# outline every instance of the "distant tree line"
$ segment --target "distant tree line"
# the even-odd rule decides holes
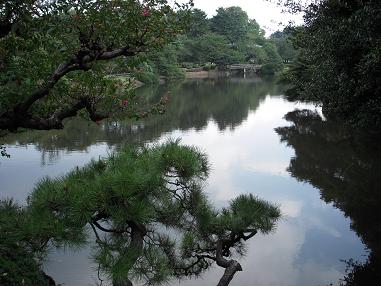
[[[291,34],[289,30],[277,31],[268,38],[265,37],[265,32],[254,19],[249,19],[248,14],[239,7],[231,7],[227,8],[219,8],[216,15],[209,19],[206,13],[199,9],[193,9],[189,15],[188,26],[182,35],[178,36],[176,41],[168,45],[161,51],[148,54],[140,65],[142,73],[136,75],[143,81],[154,81],[154,73],[171,78],[182,77],[180,68],[201,68],[205,70],[216,69],[225,69],[227,65],[238,63],[250,63],[262,65],[262,74],[273,74],[283,69],[284,65],[295,59],[296,53],[289,38]]]

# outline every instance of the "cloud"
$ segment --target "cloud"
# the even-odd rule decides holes
[[[299,216],[301,212],[303,205],[304,204],[300,201],[293,201],[289,200],[287,201],[282,201],[280,204],[280,206],[282,214],[288,217],[295,218]]]

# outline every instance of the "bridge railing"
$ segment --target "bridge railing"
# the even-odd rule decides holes
[[[261,67],[261,65],[253,64],[233,64],[227,67],[231,70],[259,70]]]

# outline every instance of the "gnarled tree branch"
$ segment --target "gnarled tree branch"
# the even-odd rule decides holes
[[[76,116],[79,111],[85,107],[88,112],[91,120],[96,121],[109,117],[109,114],[102,114],[96,111],[94,106],[85,98],[76,103],[68,109],[57,113],[47,118],[30,115],[29,110],[34,103],[43,98],[49,95],[50,92],[59,81],[59,80],[72,71],[85,71],[91,69],[90,63],[97,61],[108,60],[122,56],[133,56],[144,50],[144,43],[138,43],[141,45],[132,49],[129,45],[109,51],[86,51],[86,53],[80,51],[65,62],[60,64],[52,74],[49,81],[45,86],[34,91],[23,101],[18,104],[11,110],[0,115],[0,129],[13,131],[20,127],[43,130],[56,129],[62,129],[63,125],[62,121],[67,118]]]

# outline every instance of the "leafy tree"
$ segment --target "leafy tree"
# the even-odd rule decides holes
[[[105,67],[103,63],[119,57],[131,58],[143,52],[159,49],[177,35],[183,27],[183,21],[165,0],[146,0],[142,1],[124,0],[98,0],[94,1],[76,0],[50,1],[36,0],[2,1],[0,5],[0,91],[2,95],[0,101],[0,129],[15,130],[19,128],[47,129],[62,128],[64,119],[78,114],[81,110],[85,110],[91,120],[97,121],[107,117],[126,100],[132,100],[129,94],[119,94],[115,99],[111,96],[117,89],[118,82],[105,78]],[[187,10],[189,5],[178,5],[180,10]]]
[[[267,61],[268,59],[267,55],[262,47],[266,42],[265,34],[264,30],[260,28],[259,24],[254,20],[249,20],[248,27],[248,31],[244,38],[243,38],[238,42],[237,47],[238,51],[243,54],[245,62],[253,62],[261,64]]]
[[[278,71],[282,69],[283,65],[283,63],[282,59],[278,53],[276,46],[272,43],[268,42],[266,42],[263,47],[264,50],[267,56],[267,60],[264,64],[261,70],[262,74],[273,74]]]
[[[299,55],[289,73],[287,80],[293,85],[288,94],[290,99],[314,101],[322,105],[324,114],[329,118],[339,120],[352,127],[365,128],[379,132],[381,125],[381,86],[380,82],[381,74],[381,55],[380,48],[381,30],[380,1],[370,0],[364,1],[326,0],[309,6],[305,15],[305,25],[295,30],[294,44],[298,49]]]
[[[162,50],[151,53],[149,57],[149,61],[153,66],[156,70],[158,74],[165,77],[170,80],[182,78],[184,77],[184,74],[178,65],[177,47],[173,44],[169,44]]]
[[[249,25],[249,19],[247,13],[239,7],[233,7],[223,8],[217,9],[217,13],[211,20],[211,30],[216,33],[226,37],[231,45],[234,45],[245,37],[248,31]]]
[[[265,38],[265,32],[254,19],[249,19],[247,13],[238,7],[230,7],[225,9],[220,7],[217,11],[217,15],[210,20],[206,19],[206,15],[203,11],[194,9],[190,15],[188,31],[186,35],[178,37],[176,42],[177,56],[182,66],[190,68],[203,66],[204,68],[210,63],[217,64],[219,69],[225,69],[227,65],[235,63],[248,63],[267,64],[262,71],[265,73],[274,73],[278,71],[282,68],[282,59],[279,55],[279,50],[281,50],[286,58],[291,51],[282,47],[278,50],[275,40],[269,40]]]
[[[255,19],[249,19],[248,26],[248,32],[247,37],[249,41],[254,42],[258,45],[263,45],[265,42],[265,32],[256,21]]]
[[[223,69],[226,65],[239,62],[243,59],[241,54],[237,51],[232,49],[231,48],[227,40],[224,36],[214,33],[208,33],[198,38],[197,42],[194,44],[195,54],[195,58],[201,63],[209,62],[216,63],[219,67]]]
[[[290,29],[285,28],[284,31],[278,31],[274,33],[270,36],[271,42],[275,44],[276,47],[279,54],[285,63],[292,62],[295,58],[297,54],[295,49],[294,48],[290,38],[291,37],[291,33]]]
[[[208,201],[202,188],[209,172],[209,166],[205,155],[193,147],[180,146],[178,142],[172,141],[160,146],[144,147],[127,147],[119,154],[112,155],[107,159],[94,161],[85,167],[74,171],[63,177],[55,179],[46,178],[38,184],[29,198],[27,208],[20,210],[28,223],[22,224],[15,224],[20,218],[16,216],[2,216],[1,225],[2,233],[14,233],[13,241],[19,241],[26,237],[33,242],[41,242],[41,245],[70,246],[79,247],[95,239],[94,257],[100,268],[102,275],[112,281],[114,285],[132,285],[132,280],[141,280],[156,285],[174,278],[192,277],[200,275],[214,263],[226,269],[218,285],[228,285],[236,272],[242,270],[241,265],[232,257],[243,254],[245,242],[258,232],[267,233],[273,230],[280,213],[278,208],[251,195],[242,195],[231,201],[229,205],[221,210],[215,209]],[[24,235],[26,229],[33,234],[29,237]],[[88,234],[90,229],[93,235]]]
[[[180,38],[180,48],[178,52],[181,62],[195,62],[201,65],[209,62],[216,63],[219,69],[225,69],[227,65],[235,63],[243,63],[241,62],[263,64],[262,73],[273,74],[278,71],[283,67],[282,60],[274,41],[266,39],[264,31],[254,19],[249,19],[247,13],[243,11],[240,7],[231,7],[227,8],[218,8],[217,15],[210,20],[210,32],[203,31],[202,35],[193,36],[188,33],[188,37],[184,38]],[[285,51],[285,47],[282,51],[286,58],[291,51]],[[199,18],[205,17],[200,13]],[[202,24],[203,27],[207,25]]]
[[[186,34],[190,37],[194,37],[192,38],[198,37],[205,34],[206,33],[210,30],[210,23],[208,19],[207,18],[207,14],[203,11],[199,9],[193,9],[190,14],[189,18],[189,24],[186,30]]]

